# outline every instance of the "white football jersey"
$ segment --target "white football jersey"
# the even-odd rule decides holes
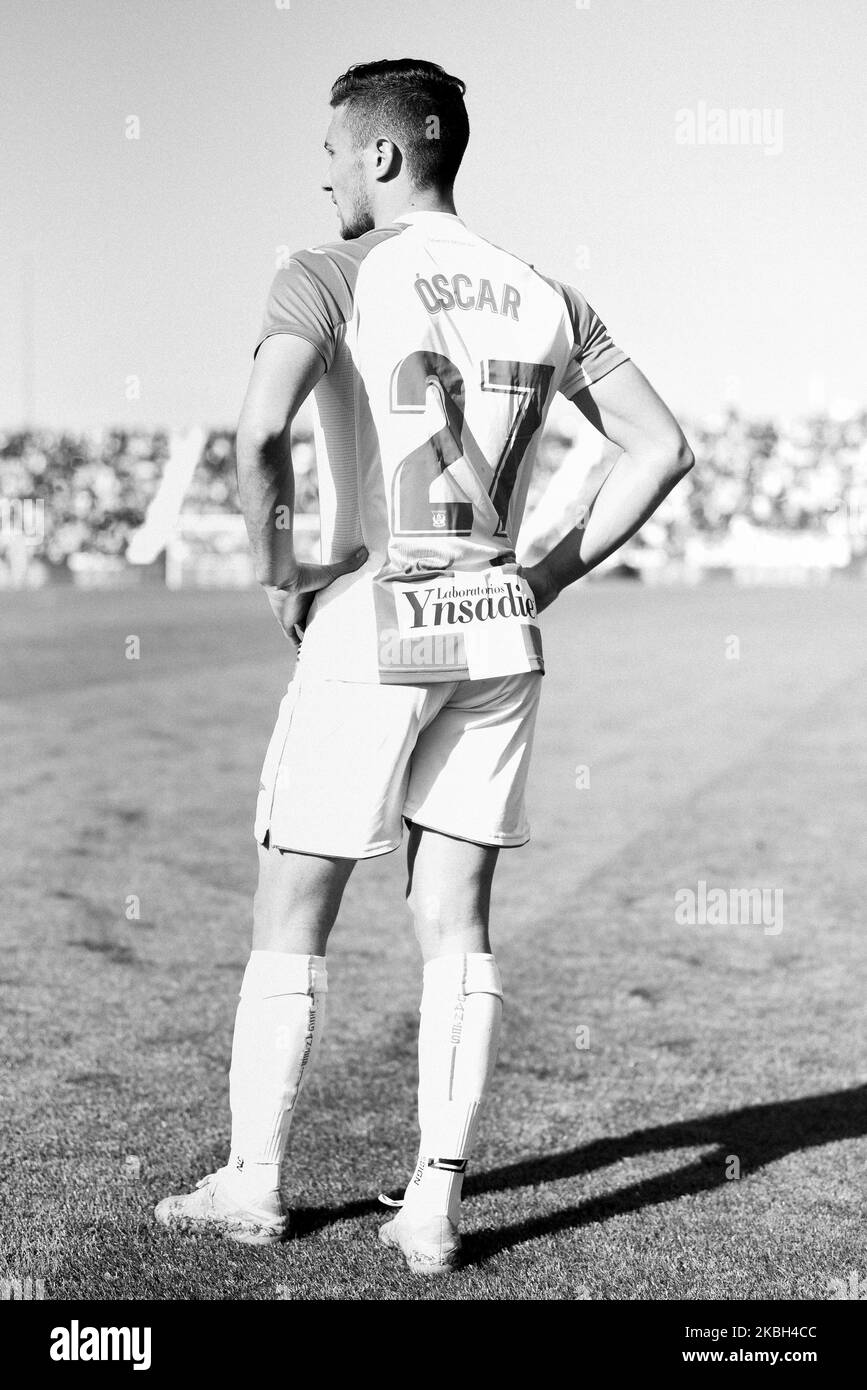
[[[486,677],[543,669],[541,643],[531,591],[516,571],[515,548],[539,436],[555,391],[571,396],[627,359],[583,297],[472,232],[458,216],[428,211],[411,213],[360,238],[297,253],[275,276],[258,344],[273,333],[294,333],[315,345],[327,369],[314,391],[323,561],[345,558],[363,543],[370,554],[363,568],[328,587],[314,601],[303,645],[302,664],[340,680],[416,683]]]

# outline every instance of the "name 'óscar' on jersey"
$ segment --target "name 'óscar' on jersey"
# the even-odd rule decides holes
[[[363,543],[370,554],[365,566],[324,589],[314,602],[303,645],[303,665],[338,680],[393,683],[482,678],[544,668],[533,595],[518,572],[514,551],[539,438],[554,392],[571,396],[627,359],[582,295],[473,233],[455,214],[416,211],[359,238],[296,253],[274,279],[258,344],[273,333],[294,333],[316,346],[327,369],[313,392],[324,562],[344,557]]]

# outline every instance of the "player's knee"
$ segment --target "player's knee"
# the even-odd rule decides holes
[[[447,928],[448,922],[446,908],[441,893],[426,891],[412,884],[407,893],[408,905],[416,932],[428,935],[440,935]]]
[[[286,915],[279,911],[278,903],[268,884],[263,882],[260,875],[259,883],[253,897],[253,930],[255,936],[280,924]]]
[[[253,916],[254,936],[265,933],[282,935],[298,927],[307,927],[311,918],[315,917],[315,906],[307,902],[306,895],[298,890],[292,881],[280,851],[272,850],[260,855],[258,884],[253,898]]]
[[[457,899],[451,894],[435,890],[423,891],[413,888],[408,894],[408,902],[416,935],[420,941],[431,943],[460,937],[468,933],[476,933],[485,929],[486,924],[474,904],[463,897]]]

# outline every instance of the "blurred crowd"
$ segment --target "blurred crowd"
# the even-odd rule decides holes
[[[24,547],[31,580],[65,576],[76,556],[122,561],[131,536],[142,524],[162,478],[172,443],[166,431],[111,429],[98,434],[77,434],[42,431],[0,433],[0,498],[4,499],[0,522],[0,584],[7,583]],[[184,513],[213,514],[237,514],[239,509],[233,431],[210,431],[185,496]],[[294,441],[293,454],[296,470],[296,505],[299,511],[314,512],[318,503],[313,438],[302,434]]]
[[[843,420],[822,414],[781,424],[748,419],[731,410],[716,417],[692,422],[687,432],[697,458],[693,470],[670,495],[637,538],[639,546],[661,549],[672,559],[682,556],[688,539],[697,535],[722,537],[735,520],[772,533],[848,534],[856,541],[867,534],[867,410]]]
[[[746,418],[734,410],[687,424],[697,465],[632,543],[632,553],[651,550],[677,561],[692,536],[724,536],[735,519],[773,533],[847,534],[863,541],[867,527],[867,410],[843,420],[824,414],[782,424]],[[0,579],[8,583],[12,552],[26,542],[28,566],[42,569],[44,578],[67,571],[71,557],[90,554],[122,560],[131,534],[140,526],[161,479],[172,442],[164,431],[108,430],[100,434],[77,435],[40,431],[0,434]],[[233,433],[224,430],[209,432],[185,498],[184,513],[238,513]],[[314,445],[309,433],[299,433],[293,440],[298,512],[316,512],[317,496]],[[545,489],[546,474],[569,466],[574,450],[580,463],[580,443],[563,434],[561,425],[542,450],[534,495]]]

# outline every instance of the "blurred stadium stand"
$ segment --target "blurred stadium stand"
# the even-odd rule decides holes
[[[717,574],[733,574],[742,581],[823,579],[834,572],[864,574],[867,548],[867,411],[841,419],[827,413],[781,423],[746,418],[731,408],[711,418],[687,421],[687,433],[697,455],[695,468],[636,537],[606,567],[653,582],[690,581]],[[151,563],[131,565],[126,553],[131,539],[142,527],[178,440],[162,430],[113,430],[83,435],[38,430],[0,434],[0,587],[38,586],[55,581],[94,585],[131,583],[149,577],[171,584],[242,585],[253,581],[238,504],[233,433],[227,430],[202,431],[193,446],[198,456],[170,537]],[[578,519],[615,455],[572,408],[553,412],[540,449],[519,549],[522,559],[533,560]],[[312,436],[300,430],[294,438],[297,525],[302,550],[313,557],[318,539],[315,454]]]

